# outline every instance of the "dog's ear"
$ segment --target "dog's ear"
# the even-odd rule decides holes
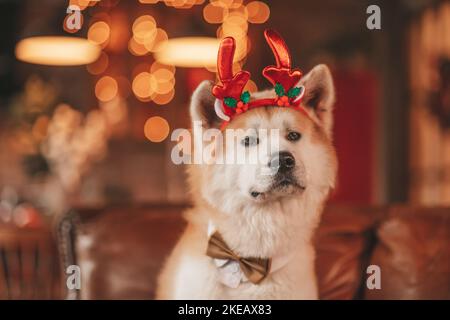
[[[200,121],[203,128],[206,129],[213,128],[217,128],[220,126],[221,120],[216,114],[214,106],[216,98],[212,95],[212,89],[213,83],[210,81],[202,81],[199,85],[194,92],[192,96],[190,108],[191,119],[193,123],[196,121]]]
[[[326,65],[321,64],[316,66],[299,81],[299,85],[303,85],[305,88],[305,94],[302,103],[305,107],[313,112],[319,121],[328,136],[331,138],[333,122],[333,115],[332,113],[335,100],[335,93],[333,81],[330,70]]]

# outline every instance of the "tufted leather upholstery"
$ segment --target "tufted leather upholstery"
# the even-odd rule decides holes
[[[405,207],[376,207],[330,206],[325,209],[322,221],[315,238],[317,253],[316,265],[321,299],[431,299],[435,298],[450,299],[450,209],[424,209]],[[69,296],[84,299],[150,299],[154,297],[157,275],[165,259],[176,242],[185,225],[181,216],[184,206],[155,206],[143,208],[115,208],[92,210],[77,210],[70,221],[74,232],[60,232],[60,240],[65,243],[66,249],[62,248],[63,259],[66,264],[79,264],[82,272],[82,287],[80,291],[69,292]],[[381,290],[369,290],[366,286],[368,264],[377,264],[381,270]],[[68,250],[67,246],[73,246],[73,250]]]

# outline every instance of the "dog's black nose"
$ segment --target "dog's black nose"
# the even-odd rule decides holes
[[[278,172],[287,172],[291,170],[295,167],[295,159],[293,155],[289,152],[285,151],[282,151],[277,155],[272,158],[269,165],[272,169],[278,169]]]

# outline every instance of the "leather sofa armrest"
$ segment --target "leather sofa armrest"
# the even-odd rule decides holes
[[[72,210],[61,217],[61,218],[57,223],[57,231],[58,251],[59,253],[62,278],[63,279],[62,283],[65,299],[72,300],[79,299],[79,290],[70,290],[66,283],[66,271],[69,266],[73,265],[77,265],[77,260],[75,246],[77,227],[80,223],[80,218],[76,211]]]
[[[406,206],[395,206],[390,209],[388,216],[379,227],[377,231],[378,242],[371,258],[370,264],[379,266],[381,275],[381,289],[365,289],[365,299],[450,299],[450,208],[425,208]]]

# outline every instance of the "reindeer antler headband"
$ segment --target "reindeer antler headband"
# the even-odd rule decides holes
[[[289,51],[286,44],[279,34],[272,30],[266,30],[264,33],[266,40],[271,48],[276,59],[276,66],[268,66],[263,69],[263,76],[271,82],[274,87],[277,97],[273,98],[254,100],[250,101],[251,97],[249,91],[243,91],[250,77],[250,73],[246,71],[241,71],[233,74],[232,68],[235,49],[235,40],[231,37],[224,38],[221,43],[218,54],[218,74],[222,84],[216,84],[211,91],[216,98],[215,105],[215,110],[218,117],[224,120],[222,128],[228,124],[235,116],[254,108],[268,106],[288,107],[303,111],[305,110],[299,106],[306,89],[303,86],[295,87],[303,75],[299,69],[291,69],[291,59]]]

